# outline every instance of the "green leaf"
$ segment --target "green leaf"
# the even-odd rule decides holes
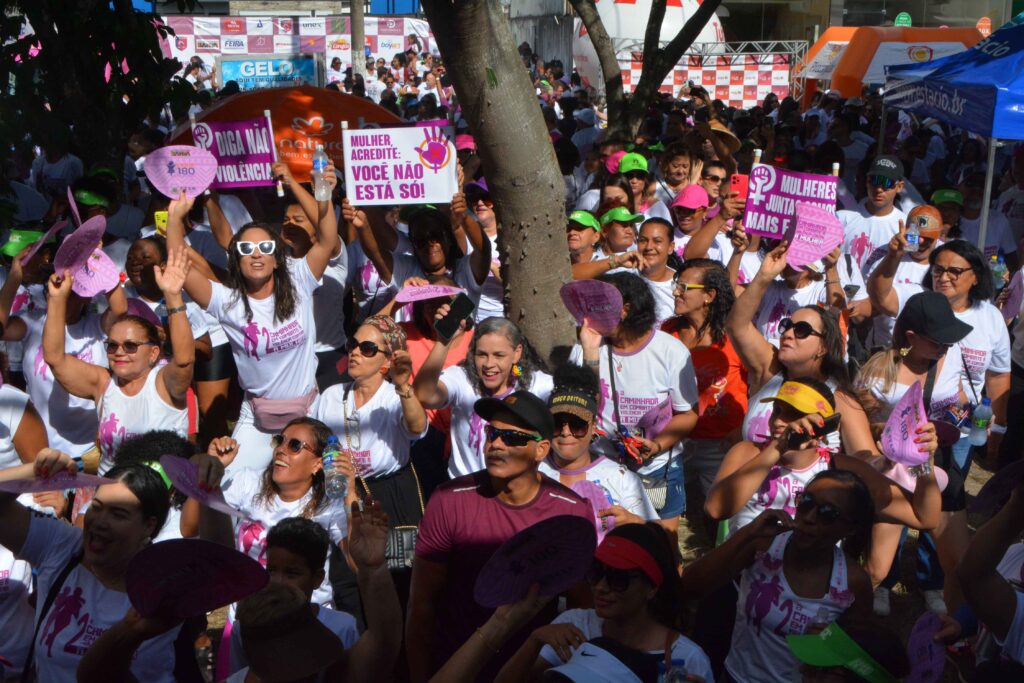
[[[498,84],[498,80],[496,75],[493,69],[489,67],[485,68],[487,83],[490,88],[496,88]]]

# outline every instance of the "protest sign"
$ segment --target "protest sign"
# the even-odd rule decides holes
[[[172,145],[157,149],[146,156],[144,164],[147,182],[168,198],[177,199],[182,191],[190,199],[197,197],[209,187],[217,172],[217,159],[208,151],[199,147],[184,145]]]
[[[579,325],[583,325],[584,319],[588,319],[591,327],[603,335],[611,335],[619,323],[623,304],[621,293],[611,284],[596,280],[577,280],[561,286],[560,295],[564,305]]]
[[[837,194],[837,177],[795,172],[763,164],[755,164],[749,175],[749,191],[745,207],[744,226],[746,232],[777,239],[783,237],[791,228],[795,220],[796,206],[797,201],[813,204],[834,213]]]
[[[106,228],[106,218],[102,216],[96,216],[88,220],[67,237],[63,241],[55,254],[53,263],[55,271],[60,274],[67,270],[74,274],[86,264],[94,250],[98,248]]]
[[[345,179],[347,195],[355,206],[443,203],[450,203],[454,194],[459,191],[452,129],[448,127],[431,126],[421,127],[343,130]]]
[[[918,429],[928,421],[923,402],[923,394],[921,384],[917,380],[905,393],[893,408],[884,426],[881,438],[883,454],[894,462],[910,466],[920,465],[928,461],[928,453],[919,453],[918,444],[914,443]]]
[[[461,288],[444,285],[407,285],[395,296],[395,302],[403,304],[439,298],[456,296],[464,291]]]
[[[789,245],[786,254],[787,264],[797,270],[804,269],[810,264],[822,258],[843,242],[844,234],[842,225],[834,213],[816,204],[800,201],[796,202],[796,220],[791,234],[787,234]]]
[[[267,186],[274,184],[271,167],[277,158],[273,132],[269,115],[238,121],[206,121],[192,124],[192,135],[197,146],[211,153],[217,162],[216,173],[210,186],[217,189],[224,188]]]

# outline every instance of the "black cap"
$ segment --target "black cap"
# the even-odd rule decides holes
[[[955,316],[947,298],[942,294],[932,291],[923,291],[910,297],[897,318],[897,324],[905,331],[913,331],[941,344],[954,344],[962,340],[973,330],[972,326],[960,320]]]
[[[490,422],[497,414],[504,413],[512,415],[531,429],[539,433],[543,439],[549,440],[553,437],[554,429],[554,423],[552,415],[546,403],[535,395],[527,391],[521,390],[513,393],[503,399],[493,398],[487,398],[479,399],[474,405],[474,411],[482,418]]]
[[[875,175],[881,176],[896,181],[900,181],[904,179],[904,167],[900,159],[893,155],[881,155],[872,162],[867,174],[869,177]]]

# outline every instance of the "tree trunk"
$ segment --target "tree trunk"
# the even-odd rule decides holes
[[[363,76],[365,84],[367,77],[365,51],[364,0],[350,0],[351,4],[350,9],[353,75],[358,74]]]
[[[498,0],[423,0],[422,5],[455,88],[462,111],[474,134],[500,225],[498,238],[508,302],[508,318],[516,322],[544,361],[561,358],[574,341],[572,320],[560,301],[559,288],[572,278],[565,239],[564,184],[533,88],[518,53],[505,15]]]
[[[626,108],[626,102],[623,87],[621,70],[617,59],[615,47],[611,38],[604,27],[594,0],[569,0],[581,19],[595,49],[602,72],[604,82],[609,124],[609,136],[621,132],[612,127],[623,120]]]

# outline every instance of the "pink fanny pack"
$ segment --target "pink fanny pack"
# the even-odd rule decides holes
[[[260,431],[276,433],[283,429],[293,419],[306,416],[310,407],[318,395],[318,389],[315,387],[306,394],[297,398],[276,400],[254,397],[249,397],[254,416],[254,424]]]

